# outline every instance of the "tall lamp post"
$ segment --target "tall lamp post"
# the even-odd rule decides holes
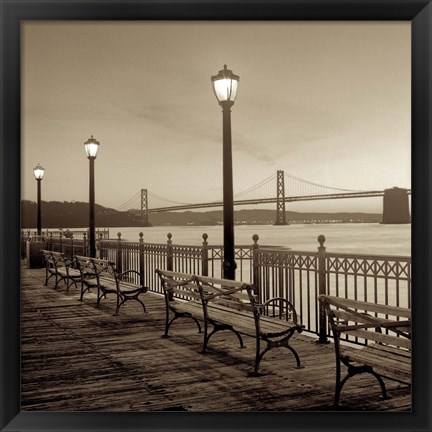
[[[35,178],[37,182],[37,236],[41,236],[41,182],[44,175],[45,170],[39,163],[33,170]]]
[[[222,108],[223,116],[223,197],[224,255],[223,270],[224,278],[234,280],[235,278],[235,271],[237,266],[234,259],[234,228],[233,205],[233,185],[232,162],[231,118],[231,108],[234,103],[238,88],[239,76],[235,75],[224,64],[224,69],[220,71],[217,75],[211,77],[214,92]]]
[[[100,143],[92,137],[94,136],[93,135],[84,143],[87,156],[89,160],[89,251],[90,257],[96,257],[95,232],[95,197],[94,174],[94,163],[99,149]]]

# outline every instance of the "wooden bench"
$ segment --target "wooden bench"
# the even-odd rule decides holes
[[[55,278],[55,284],[54,288],[57,288],[60,281],[64,281],[66,285],[66,292],[68,293],[71,285],[74,284],[76,285],[77,281],[81,279],[81,275],[80,271],[73,268],[73,261],[69,259],[65,258],[63,253],[45,250],[41,250],[44,256],[45,262],[46,278],[45,285],[47,285],[50,278],[54,276]]]
[[[377,379],[380,385],[383,398],[389,398],[383,377],[406,383],[411,385],[411,310],[406,308],[389,306],[361,301],[345,299],[326,295],[322,295],[318,298],[324,305],[333,334],[336,357],[336,384],[334,400],[334,406],[338,406],[342,388],[349,378],[362,373],[370,373]],[[355,338],[366,344],[363,348],[357,349],[350,347],[348,343],[343,343],[347,336]],[[346,376],[341,380],[341,364],[348,368]]]
[[[262,359],[267,352],[274,348],[284,347],[290,350],[295,357],[297,369],[302,367],[299,356],[294,348],[288,342],[295,332],[301,332],[304,326],[299,323],[297,314],[293,305],[287,300],[280,298],[272,299],[263,304],[258,303],[254,292],[253,285],[237,281],[159,270],[156,270],[161,282],[165,296],[166,310],[165,332],[163,336],[168,337],[169,328],[178,318],[188,318],[194,320],[201,334],[201,322],[204,330],[202,353],[206,352],[211,337],[219,331],[228,330],[236,335],[242,349],[243,345],[242,335],[247,335],[256,339],[255,363],[253,375],[260,375],[259,368]],[[265,348],[261,350],[261,341],[266,343]],[[210,332],[209,325],[213,327]]]
[[[82,287],[81,301],[84,293],[92,287],[97,287],[97,306],[98,308],[102,297],[106,298],[107,294],[115,294],[117,302],[115,315],[118,315],[120,307],[130,300],[138,301],[141,305],[145,313],[147,311],[143,301],[138,297],[142,294],[147,292],[148,288],[137,282],[140,278],[140,274],[134,270],[129,270],[121,272],[117,269],[114,262],[108,260],[92,258],[80,256],[76,256],[75,259],[80,264]],[[85,290],[82,286],[86,286]]]

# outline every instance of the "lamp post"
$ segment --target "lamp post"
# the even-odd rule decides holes
[[[95,223],[95,198],[94,175],[94,163],[99,149],[100,143],[92,137],[94,136],[93,135],[84,143],[87,156],[89,160],[89,251],[90,257],[94,258],[96,254]]]
[[[37,236],[41,236],[41,182],[44,175],[45,170],[39,163],[33,170],[35,178],[37,182]]]
[[[237,92],[239,76],[235,75],[224,64],[224,69],[220,71],[217,75],[211,77],[214,92],[222,109],[223,115],[223,199],[224,253],[223,272],[224,278],[234,280],[235,278],[235,271],[237,266],[234,259],[234,228],[233,205],[233,185],[232,162],[231,118],[231,111]]]

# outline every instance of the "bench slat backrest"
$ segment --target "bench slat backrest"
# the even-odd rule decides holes
[[[114,279],[116,279],[118,273],[115,266],[115,262],[103,259],[91,258],[91,261],[93,265],[93,268],[95,272],[98,277],[108,277]]]
[[[198,286],[195,282],[195,276],[188,274],[176,272],[159,270],[157,268],[156,272],[159,276],[165,297],[167,302],[174,300],[175,298],[183,300],[190,300],[201,301],[201,297]]]
[[[69,261],[65,259],[64,254],[60,252],[51,251],[52,262],[53,262],[55,268],[58,269],[67,267]]]
[[[75,261],[83,277],[91,275],[94,275],[94,268],[90,257],[85,256],[75,255]]]
[[[46,250],[42,250],[43,256],[44,254],[45,263],[49,265],[54,266],[54,262],[51,251]]]
[[[318,298],[324,305],[326,310],[335,340],[337,350],[341,351],[339,340],[341,333],[354,337],[376,342],[404,348],[411,349],[411,313],[410,309],[400,307],[380,305],[373,303],[342,298],[331,296],[322,295]]]
[[[237,281],[222,279],[212,278],[204,276],[196,276],[195,280],[200,290],[203,300],[208,304],[225,306],[238,311],[253,312],[255,308],[251,302],[251,297],[250,293],[253,293],[252,285]]]
[[[343,298],[328,295],[324,297],[333,305],[339,307],[346,308],[350,310],[356,309],[376,313],[387,315],[392,315],[411,319],[411,309],[395,306],[386,305],[363,301]]]

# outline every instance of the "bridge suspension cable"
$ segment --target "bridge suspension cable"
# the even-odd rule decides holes
[[[235,198],[238,198],[247,194],[248,193],[255,191],[259,188],[275,180],[276,174],[273,174],[271,175],[265,179],[254,185],[245,190],[234,195]]]
[[[340,191],[345,192],[359,192],[359,190],[345,189],[327,186],[316,183],[306,180],[300,178],[290,174],[285,174],[286,179],[292,179],[306,185],[317,187],[328,190]]]
[[[156,198],[160,200],[176,204],[185,205],[192,205],[192,203],[181,202],[165,198],[156,194],[149,192],[148,191],[148,195],[154,198]]]
[[[123,204],[117,208],[117,210],[121,210],[133,203],[140,195],[142,193],[139,191],[132,197]]]

